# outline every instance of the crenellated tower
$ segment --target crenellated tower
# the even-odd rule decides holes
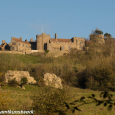
[[[43,50],[48,49],[48,48],[50,37],[51,36],[44,33],[40,34],[42,35],[36,35],[36,42],[37,50]]]

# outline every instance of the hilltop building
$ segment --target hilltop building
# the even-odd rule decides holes
[[[3,51],[5,50],[9,50],[10,48],[9,44],[6,43],[5,40],[2,40],[2,44],[0,46],[0,50],[4,50]]]
[[[82,37],[74,37],[70,39],[67,39],[57,38],[57,34],[55,34],[55,38],[50,38],[50,35],[48,35],[44,33],[40,34],[42,35],[36,35],[36,50],[47,50],[45,49],[50,50],[67,50],[67,51],[71,49],[71,48],[75,48],[79,50],[83,50],[83,49],[85,46],[85,39]]]
[[[90,35],[90,41],[86,41],[83,37],[74,37],[70,39],[67,39],[57,38],[57,34],[55,32],[55,36],[54,38],[50,38],[50,35],[48,35],[44,33],[40,34],[42,35],[36,35],[36,39],[34,42],[32,38],[31,37],[30,41],[24,40],[26,41],[22,41],[22,37],[19,38],[11,37],[11,41],[8,45],[5,41],[6,40],[2,40],[2,44],[0,46],[0,50],[4,50],[17,51],[25,53],[35,51],[35,50],[38,51],[50,50],[55,51],[55,50],[62,51],[69,51],[69,50],[74,48],[78,50],[82,50],[87,47],[87,44],[92,43],[105,43],[104,36],[105,35]]]
[[[32,37],[30,40],[31,41],[24,40],[26,41],[22,41],[22,37],[19,38],[11,37],[11,41],[8,45],[5,41],[6,40],[2,40],[2,45],[0,45],[0,49],[2,50],[6,50],[6,45],[7,47],[7,49],[11,51],[28,52],[26,51],[35,50],[57,50],[68,51],[72,48],[75,48],[79,50],[83,50],[85,46],[85,39],[82,37],[74,37],[70,39],[67,39],[57,38],[57,34],[55,34],[55,38],[50,38],[50,35],[48,35],[44,33],[40,34],[42,35],[36,35],[36,41],[33,41]]]
[[[15,50],[16,51],[26,52],[27,50],[31,50],[31,45],[26,39],[24,43],[24,41],[22,41],[22,37],[18,38],[12,37],[11,40],[10,44],[9,42],[10,49],[11,51]]]

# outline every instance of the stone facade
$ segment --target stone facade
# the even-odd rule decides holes
[[[26,51],[31,50],[31,45],[26,39],[24,43],[24,41],[22,41],[22,37],[18,38],[12,37],[11,40],[10,44],[9,42],[10,49],[11,51],[15,51],[28,52]]]
[[[42,35],[36,35],[36,44],[37,48],[36,46],[37,50],[43,50],[48,49],[50,37],[51,36],[44,33],[40,34]]]
[[[98,43],[102,44],[105,43],[104,35],[96,34],[91,34],[90,37],[90,41],[92,41],[94,43]]]
[[[47,50],[45,49],[50,50],[60,50],[65,51],[66,50],[67,51],[71,49],[71,48],[75,48],[79,50],[83,50],[83,49],[85,46],[85,39],[80,37],[74,37],[70,39],[63,39],[57,38],[57,34],[55,34],[55,38],[50,38],[50,35],[48,35],[44,33],[40,34],[42,35],[36,35],[36,42],[37,50]]]
[[[6,50],[10,50],[9,44],[6,43],[5,40],[2,40],[2,44],[0,46],[0,50],[4,50],[2,51]]]
[[[8,45],[5,41],[6,40],[2,40],[2,45],[0,45],[0,49],[3,50],[5,50],[7,45],[9,48],[9,50],[14,51],[24,52],[23,53],[23,54],[28,53],[26,52],[31,53],[31,51],[35,50],[42,51],[47,50],[54,51],[58,50],[56,51],[69,51],[71,49],[75,49],[73,48],[80,50],[81,50],[85,49],[86,45],[86,40],[82,37],[74,37],[70,39],[57,38],[57,34],[56,33],[54,38],[50,38],[50,35],[48,35],[44,33],[40,34],[42,35],[36,35],[36,39],[37,40],[33,41],[32,37],[29,42],[27,40],[23,41],[22,40],[22,36],[21,38],[17,38],[13,37],[12,36],[11,41]],[[92,34],[94,35],[90,35],[90,41],[96,43],[105,43],[104,36],[105,35]]]

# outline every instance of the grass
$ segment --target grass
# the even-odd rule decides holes
[[[75,71],[81,72],[87,68],[86,75],[89,77],[88,75],[93,75],[91,74],[90,74],[95,67],[100,67],[100,65],[107,68],[107,70],[111,70],[114,77],[115,63],[115,55],[114,53],[112,57],[101,55],[103,54],[98,55],[93,51],[88,54],[89,55],[81,54],[72,54],[67,56],[63,56],[55,58],[51,57],[47,57],[39,55],[34,55],[28,54],[30,55],[10,54],[0,54],[0,72],[1,73],[3,74],[7,72],[7,70],[29,71],[30,75],[36,78],[41,80],[42,77],[43,79],[43,74],[47,72],[49,73],[53,73],[59,76],[63,76],[64,81],[65,83],[66,78],[70,81],[75,82],[76,79],[73,78],[78,76],[77,75]],[[31,106],[33,101],[31,97],[35,95],[34,94],[46,88],[44,86],[40,87],[33,85],[25,85],[25,90],[19,88],[15,88],[6,86],[4,87],[0,87],[0,92],[8,94],[7,95],[5,98],[11,99],[12,103],[8,103],[10,107],[11,110],[31,110]],[[114,115],[115,111],[115,107],[111,110],[113,111],[108,111],[107,108],[102,105],[100,106],[95,106],[95,104],[91,104],[87,105],[84,105],[79,108],[83,111],[77,111],[76,110],[75,115]],[[68,91],[68,94],[69,98],[68,102],[71,102],[75,100],[79,99],[83,96],[90,96],[91,94],[95,94],[98,99],[99,97],[100,91],[93,91],[89,89],[83,89],[72,87],[70,87]],[[65,114],[70,115],[72,115],[73,114],[69,111]],[[115,99],[115,92],[111,92],[113,95]],[[70,77],[74,79],[72,81],[70,78]],[[113,79],[113,83],[114,85],[114,81]],[[1,75],[0,73],[0,77],[1,77]],[[81,75],[83,74],[78,74]]]
[[[9,98],[12,102],[13,103],[9,103],[10,109],[14,111],[15,110],[32,110],[30,109],[32,102],[33,102],[31,97],[35,95],[33,94],[37,92],[35,91],[39,91],[46,87],[40,87],[33,85],[25,85],[25,90],[17,88],[10,87],[6,87],[0,88],[0,92],[8,93],[7,98]],[[84,105],[80,107],[79,108],[83,111],[76,111],[74,115],[78,115],[78,114],[81,115],[114,115],[115,111],[115,107],[111,110],[113,111],[108,111],[107,108],[102,105],[100,106],[95,106],[95,104],[90,104],[88,105]],[[69,88],[69,92],[70,100],[69,98],[68,102],[71,102],[75,100],[79,99],[83,96],[89,96],[94,93],[98,99],[99,97],[100,91],[94,91],[87,89],[83,89],[71,87]],[[73,115],[69,110],[67,113],[67,115]],[[112,92],[112,93],[115,98],[115,93]]]

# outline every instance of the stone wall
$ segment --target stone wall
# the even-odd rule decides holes
[[[49,43],[50,35],[48,35],[44,33],[40,34],[42,35],[36,35],[36,40],[37,44],[36,42],[37,48],[37,50],[42,50],[47,49],[47,47]]]
[[[71,46],[72,48],[74,44],[71,42],[51,42],[53,43],[49,43],[48,49],[51,50],[66,50],[66,51],[70,50]]]
[[[49,43],[48,49],[51,50],[60,50],[65,51],[63,50],[68,51],[72,48],[75,48],[79,50],[83,50],[83,49],[85,46],[85,39],[83,38],[77,37],[73,37],[71,41],[72,42],[53,42]]]
[[[20,54],[25,54],[25,53],[17,51],[0,51],[0,53],[7,53]]]
[[[31,44],[27,41],[24,42],[24,40],[23,42],[21,37],[20,39],[12,37],[12,39],[9,45],[10,45],[10,50],[12,51],[13,50],[17,51],[26,52],[29,50],[31,50]]]
[[[95,34],[91,34],[90,37],[90,41],[92,41],[94,43],[98,43],[102,44],[105,43],[104,36],[105,35]]]
[[[78,50],[83,50],[85,47],[85,39],[84,38],[76,37],[75,38],[76,46]]]

